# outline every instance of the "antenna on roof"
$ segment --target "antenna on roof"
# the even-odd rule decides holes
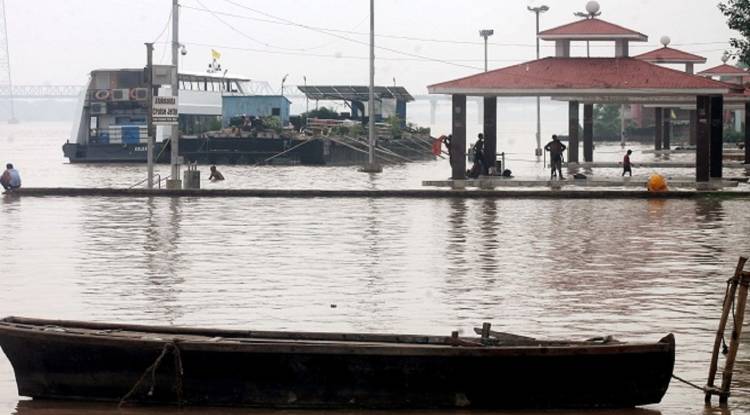
[[[660,38],[660,42],[666,49],[671,42],[671,41],[670,37],[665,35]]]

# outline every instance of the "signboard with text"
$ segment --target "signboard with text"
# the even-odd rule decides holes
[[[177,97],[169,96],[153,96],[152,116],[153,124],[156,125],[178,125],[178,108]]]

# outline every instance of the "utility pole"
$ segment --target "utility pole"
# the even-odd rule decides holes
[[[147,50],[147,62],[146,73],[148,93],[147,96],[147,189],[154,189],[153,176],[154,178],[154,151],[155,131],[153,123],[153,98],[154,94],[153,81],[153,43],[145,43]]]
[[[179,4],[178,0],[172,0],[172,64],[175,69],[174,77],[171,83],[172,96],[174,96],[179,104],[179,57],[180,53],[179,32]],[[171,188],[176,189],[181,189],[182,185],[180,177],[179,142],[179,123],[171,127],[171,152],[170,156],[171,164]]]
[[[374,149],[376,140],[375,131],[375,123],[374,114],[375,107],[374,88],[374,80],[375,66],[374,61],[375,57],[374,50],[375,38],[374,33],[375,29],[374,10],[374,0],[370,0],[370,62],[369,85],[369,94],[368,111],[369,115],[368,132],[368,164],[360,171],[371,173],[375,173],[382,172],[382,167],[377,164],[374,159]]]
[[[549,6],[544,5],[537,7],[532,7],[528,6],[527,9],[535,14],[536,20],[536,60],[540,59],[540,42],[539,38],[540,26],[540,14],[549,10]],[[540,98],[538,95],[536,98],[537,126],[536,137],[536,144],[535,155],[538,157],[542,156],[541,139],[541,119]]]
[[[487,72],[488,70],[488,37],[492,36],[494,34],[494,30],[489,29],[487,30],[480,30],[479,35],[484,38],[484,71]]]

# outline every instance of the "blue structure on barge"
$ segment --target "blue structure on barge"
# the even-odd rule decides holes
[[[260,117],[272,116],[279,117],[282,126],[289,125],[290,109],[291,101],[286,97],[278,95],[234,95],[232,96],[224,96],[222,100],[222,126],[225,128],[229,126],[230,118],[241,115]]]

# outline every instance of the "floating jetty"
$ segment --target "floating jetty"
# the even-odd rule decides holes
[[[750,191],[734,190],[673,190],[665,192],[649,192],[645,190],[601,189],[579,189],[575,190],[554,188],[538,189],[498,190],[474,189],[418,189],[386,190],[331,190],[309,189],[151,189],[102,188],[23,188],[3,195],[6,197],[131,197],[240,197],[253,198],[368,198],[373,199],[386,198],[437,199],[695,199],[716,197],[723,198],[750,198]]]

